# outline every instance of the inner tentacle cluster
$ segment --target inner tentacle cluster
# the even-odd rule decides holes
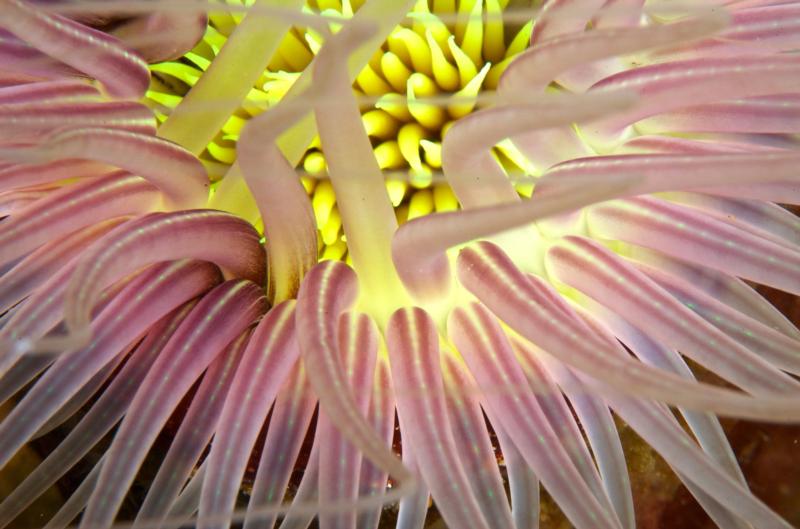
[[[750,490],[717,416],[787,423],[800,422],[800,330],[752,288],[753,282],[800,296],[800,224],[785,204],[797,204],[800,3],[783,1],[710,2],[712,9],[686,10],[634,0],[554,0],[517,12],[501,1],[318,1],[304,8],[291,0],[228,2],[242,11],[209,14],[205,36],[179,61],[162,62],[191,47],[185,33],[136,42],[151,27],[175,27],[172,15],[95,18],[60,2],[1,0],[0,119],[18,134],[0,133],[0,265],[0,400],[14,403],[0,425],[0,469],[25,446],[51,431],[61,436],[55,449],[0,502],[0,526],[13,527],[23,509],[84,458],[94,465],[52,518],[47,527],[109,528],[120,522],[146,527],[279,527],[370,528],[389,525],[383,505],[399,501],[396,528],[422,528],[432,500],[449,527],[521,529],[538,523],[540,483],[573,526],[583,529],[634,529],[636,509],[616,420],[620,418],[663,457],[711,519],[722,528],[792,527]],[[138,509],[122,513],[141,468],[154,457],[159,461]],[[212,104],[214,90],[241,95],[230,118]],[[725,380],[725,385],[697,379],[695,364]],[[515,185],[516,170],[536,181],[526,194]],[[244,475],[253,481],[247,506],[238,505]],[[529,16],[513,31],[496,17]],[[397,185],[385,173],[399,168],[413,174]],[[276,50],[250,57],[245,42]],[[150,85],[143,56],[158,59]],[[283,41],[266,31],[282,26]]]

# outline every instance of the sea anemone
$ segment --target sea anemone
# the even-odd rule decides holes
[[[377,528],[388,504],[399,501],[396,528],[423,527],[430,497],[449,528],[519,529],[539,526],[539,482],[577,529],[633,529],[637,519],[618,427],[622,420],[661,455],[716,524],[723,528],[792,527],[750,491],[717,416],[783,423],[800,423],[800,330],[755,291],[754,283],[800,295],[800,221],[781,204],[799,205],[797,136],[800,113],[800,3],[786,0],[710,0],[691,6],[645,0],[553,0],[524,8],[502,0],[235,1],[225,4],[0,0],[1,201],[4,217],[0,225],[0,399],[15,402],[0,425],[0,469],[30,441],[55,430],[61,436],[53,451],[0,502],[0,525],[8,527],[29,504],[85,457],[96,463],[45,527],[65,527],[80,517],[80,528],[138,527],[269,528],[306,528],[315,516],[322,528]],[[143,499],[127,521],[119,512],[147,457],[158,461]],[[249,503],[236,508],[244,478],[249,480]]]

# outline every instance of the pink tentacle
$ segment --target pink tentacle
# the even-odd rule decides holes
[[[8,262],[24,255],[52,239],[77,231],[100,221],[116,217],[139,214],[152,210],[158,204],[159,194],[153,186],[139,177],[131,175],[122,175],[117,173],[64,187],[29,205],[0,225],[0,262]]]
[[[488,433],[484,416],[477,398],[478,389],[472,377],[465,369],[462,362],[451,353],[446,353],[441,360],[445,394],[445,404],[452,432],[456,442],[457,455],[461,461],[465,471],[470,478],[471,492],[486,520],[491,520],[492,527],[514,529],[514,523],[497,463],[497,458]]]
[[[134,99],[142,98],[149,84],[149,71],[146,63],[120,45],[118,40],[101,32],[87,27],[62,16],[48,13],[20,0],[4,0],[0,6],[0,24],[8,31],[45,53],[99,80],[110,95],[114,97]]]
[[[632,110],[617,112],[613,117],[598,121],[583,129],[585,135],[599,145],[617,142],[620,132],[627,126],[641,119],[685,107],[739,98],[795,92],[800,75],[800,62],[793,56],[737,57],[728,58],[707,58],[667,62],[626,71],[607,78],[594,85],[591,91],[635,90],[640,97],[638,103]]]
[[[59,101],[68,101],[72,102],[98,100],[100,99],[100,93],[96,88],[85,82],[69,80],[59,80],[34,83],[22,84],[0,88],[0,104],[5,105],[14,104],[54,102]]]
[[[483,407],[496,434],[499,442],[503,458],[503,462],[507,471],[511,499],[512,515],[516,529],[539,529],[540,498],[539,485],[539,480],[507,433],[488,407]]]
[[[123,348],[171,310],[208,289],[219,279],[218,273],[211,265],[195,262],[180,262],[160,265],[143,274],[128,285],[101,314],[92,325],[98,335],[88,347],[62,356],[37,382],[24,398],[0,425],[0,468],[4,465],[25,442],[85,383]]]
[[[0,310],[4,311],[37,289],[60,269],[65,263],[69,262],[95,240],[110,230],[128,219],[124,217],[101,222],[45,244],[27,256],[9,271],[0,277]]]
[[[448,180],[460,202],[467,208],[491,205],[503,202],[512,202],[518,200],[518,196],[505,174],[490,155],[489,150],[497,143],[506,138],[532,131],[567,125],[577,121],[591,120],[632,107],[636,101],[627,93],[620,91],[602,94],[602,99],[595,99],[597,94],[542,96],[539,101],[510,104],[481,111],[462,118],[448,132],[442,145],[442,164]]]
[[[674,296],[684,305],[752,351],[764,358],[780,369],[795,374],[800,374],[800,339],[793,339],[736,310],[712,297],[683,280],[657,269],[644,265],[639,265],[640,269],[659,285]]]
[[[139,102],[119,101],[89,101],[62,101],[5,105],[0,105],[0,125],[4,126],[0,134],[0,140],[4,143],[17,143],[47,141],[47,137],[55,132],[92,127],[115,130],[144,135],[152,138],[155,132],[155,120],[152,110]],[[23,156],[23,153],[8,152],[4,155],[10,159],[14,156]],[[36,151],[28,157],[40,156],[44,157],[50,153]]]
[[[694,106],[648,118],[637,123],[637,130],[642,133],[651,134],[685,132],[783,133],[790,134],[800,132],[800,96],[794,94],[777,96],[745,99],[706,104],[701,106]]]
[[[551,248],[546,257],[549,268],[557,279],[570,285],[611,309],[629,321],[634,321],[653,337],[710,367],[722,377],[755,394],[797,394],[800,385],[765,360],[734,340],[690,310],[638,270],[598,244],[583,238],[568,237]],[[623,290],[613,287],[621,281],[627,287]]]
[[[606,239],[619,240],[651,248],[684,260],[717,269],[723,272],[800,295],[800,247],[793,248],[775,243],[691,209],[652,197],[641,196],[592,206],[588,214],[588,222],[593,235]]]
[[[201,162],[190,153],[178,145],[152,135],[108,128],[78,128],[55,134],[28,152],[17,149],[11,154],[26,162],[50,162],[66,158],[89,160],[121,168],[145,178],[164,193],[167,206],[171,209],[189,209],[206,206],[209,182],[205,168]]]
[[[552,0],[547,3],[537,19],[531,38],[531,45],[538,45],[545,40],[564,34],[584,31],[586,25],[592,18],[594,14],[602,8],[607,0]]]
[[[495,245],[483,242],[461,251],[459,258],[459,277],[462,284],[510,327],[555,357],[573,367],[580,369],[591,366],[592,374],[616,390],[691,409],[709,411],[723,415],[755,418],[780,422],[789,422],[800,418],[796,396],[760,396],[756,398],[731,390],[689,381],[629,359],[618,358],[607,351],[608,345],[588,335],[560,310],[555,309],[551,304]]]
[[[609,390],[607,399],[616,412],[644,438],[646,442],[655,448],[675,470],[684,476],[726,509],[757,527],[769,527],[790,529],[791,525],[782,519],[704,455],[700,449],[694,444],[676,421],[659,407],[651,403],[634,400]]]
[[[507,94],[542,91],[563,72],[567,72],[572,68],[602,59],[611,58],[644,50],[697,39],[717,32],[728,24],[728,16],[723,10],[705,16],[684,20],[672,24],[602,29],[584,32],[572,32],[541,42],[518,55],[504,72],[500,79],[498,89],[502,93]]]
[[[79,526],[93,529],[109,526],[113,521],[125,495],[149,449],[167,419],[203,371],[235,338],[243,333],[266,309],[266,304],[258,286],[249,281],[231,280],[215,288],[201,300],[183,322],[157,359],[141,386],[115,436],[115,440],[109,450],[95,489]]]
[[[200,501],[198,527],[204,529],[229,527],[228,519],[235,507],[235,500],[253,448],[275,398],[299,355],[295,327],[295,302],[291,300],[272,308],[254,331],[232,384],[216,429],[215,439],[208,457],[208,465]]]
[[[343,367],[348,376],[348,384],[352,389],[359,412],[366,416],[369,405],[370,387],[373,380],[379,337],[374,322],[364,314],[345,312],[340,316],[338,324],[338,343]],[[362,464],[361,455],[338,430],[322,409],[317,425],[321,443],[319,461],[320,468],[319,487],[320,502],[354,501],[358,497],[359,475]],[[355,529],[357,517],[356,512],[336,514],[319,514],[319,524],[321,529]]]
[[[50,57],[17,38],[0,38],[0,62],[4,67],[0,70],[1,84],[5,86],[13,86],[19,84],[46,82],[55,82],[68,78],[78,78],[82,77],[80,72]]]
[[[400,309],[391,316],[386,333],[392,373],[396,388],[398,413],[401,421],[401,430],[407,444],[412,444],[419,471],[430,490],[438,509],[448,525],[455,527],[484,529],[489,527],[471,491],[470,483],[457,453],[456,443],[448,419],[439,357],[438,336],[434,323],[422,309]]]
[[[739,279],[706,267],[687,263],[644,248],[631,246],[630,260],[647,265],[649,269],[657,269],[679,278],[713,298],[783,334],[794,339],[800,339],[800,332],[790,320],[750,286]]]
[[[106,459],[104,454],[91,471],[53,517],[42,529],[66,529],[78,516],[87,504],[92,493],[95,487],[103,465]]]
[[[105,165],[87,161],[66,159],[40,164],[16,164],[7,166],[0,169],[0,189],[11,190],[28,187],[34,185],[55,183],[62,180],[78,177],[82,178],[99,176],[109,173],[112,169]]]
[[[171,213],[154,213],[125,224],[113,230],[90,247],[83,255],[68,286],[64,310],[64,319],[70,332],[78,335],[78,341],[84,340],[90,312],[104,286],[150,263],[174,259],[193,258],[216,263],[227,276],[249,279],[258,284],[263,284],[266,265],[263,247],[259,243],[260,236],[251,225],[229,214],[212,211],[197,210]]]
[[[483,393],[485,401],[528,463],[575,527],[595,528],[600,527],[617,528],[621,526],[603,490],[588,484],[586,478],[599,484],[595,469],[590,476],[582,476],[570,456],[580,450],[571,442],[565,445],[538,402],[535,392],[547,388],[529,388],[527,380],[515,356],[508,339],[493,316],[481,305],[472,302],[468,307],[454,310],[448,320],[449,335],[463,356]]]
[[[608,327],[614,334],[599,326],[597,320],[591,328],[599,335],[605,335],[607,340],[614,340],[613,336],[620,340],[639,358],[644,362],[654,366],[677,374],[687,379],[694,380],[695,378],[691,370],[678,353],[652,340],[637,328],[607,309],[594,302],[587,301],[589,312]],[[681,412],[703,450],[724,470],[733,478],[746,487],[746,481],[719,421],[713,414],[703,413],[682,409]],[[591,319],[585,317],[584,322],[590,323]]]
[[[193,305],[191,303],[166,316],[152,327],[147,336],[134,352],[128,361],[90,410],[38,467],[7,497],[0,504],[0,527],[5,527],[36,498],[42,494],[88,452],[121,418],[134,396],[151,365],[161,350]]]
[[[361,449],[365,457],[401,481],[413,483],[412,477],[382,441],[359,412],[352,392],[348,389],[335,338],[337,317],[352,305],[356,298],[357,280],[353,271],[341,262],[325,261],[311,269],[302,283],[298,296],[297,319],[298,326],[304,330],[298,337],[305,364],[312,367],[308,373],[311,384],[319,398],[321,407],[353,445]]]
[[[298,360],[277,396],[270,419],[270,424],[251,493],[247,516],[244,525],[245,529],[273,529],[277,517],[275,513],[265,514],[258,513],[259,509],[282,501],[317,404],[316,396],[312,393],[302,361]]]
[[[800,226],[795,215],[786,209],[776,204],[762,201],[733,199],[705,194],[693,193],[674,192],[666,196],[668,200],[680,203],[702,211],[718,219],[732,224],[740,228],[747,230],[755,235],[789,247],[800,247]]]
[[[227,351],[219,356],[211,362],[171,444],[159,467],[158,471],[136,516],[134,527],[151,524],[162,521],[169,513],[169,509],[179,494],[215,432],[225,400],[231,388],[231,383],[251,334],[246,331],[229,345]]]
[[[314,442],[305,467],[304,474],[291,505],[286,514],[280,526],[280,529],[307,529],[314,517],[314,513],[310,511],[302,509],[302,505],[311,503],[317,500],[319,476],[319,447],[318,438],[315,434]]]
[[[640,175],[641,180],[624,191],[630,195],[689,189],[697,189],[748,184],[762,184],[767,173],[770,181],[797,181],[796,167],[800,159],[800,154],[791,152],[770,152],[763,153],[679,154],[659,154],[608,156],[584,158],[561,163],[548,170],[539,183],[539,192],[543,192],[546,187],[573,178],[595,179],[600,180],[621,174]]]

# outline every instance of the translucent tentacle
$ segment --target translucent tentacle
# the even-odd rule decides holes
[[[59,15],[47,13],[21,0],[4,0],[0,6],[0,24],[8,31],[45,53],[79,70],[100,81],[108,93],[114,97],[137,99],[141,98],[149,85],[149,71],[146,63],[120,45],[117,39]]]
[[[487,406],[484,410],[487,414],[500,444],[504,464],[507,470],[510,493],[511,497],[512,515],[516,529],[539,529],[540,496],[539,489],[539,480],[498,420],[491,413]]]
[[[319,446],[316,434],[309,458],[304,470],[304,474],[297,491],[293,499],[292,503],[279,527],[281,529],[306,529],[310,524],[314,517],[314,513],[300,508],[301,505],[312,502],[317,498],[319,477]]]
[[[600,183],[570,184],[556,189],[552,187],[545,193],[532,200],[429,215],[408,221],[397,230],[392,243],[392,253],[398,273],[409,290],[423,298],[442,293],[443,284],[449,286],[449,264],[444,251],[452,247],[479,238],[491,235],[562,213],[573,211],[583,206],[604,200],[623,192],[638,180],[638,176],[627,175],[620,178],[612,178]]]
[[[800,97],[792,94],[721,102],[691,107],[663,114],[637,122],[638,132],[649,134],[685,132],[722,132],[745,133],[797,133],[800,129]]]
[[[169,513],[170,507],[174,502],[215,432],[225,399],[231,387],[231,382],[251,334],[247,330],[231,343],[225,352],[214,359],[203,376],[203,380],[192,399],[191,403],[171,444],[159,467],[158,471],[136,516],[134,527],[152,524],[165,518]]]
[[[99,100],[100,92],[94,87],[84,82],[69,80],[58,80],[15,85],[0,87],[0,104],[7,105],[11,104],[40,103],[60,101],[84,101]]]
[[[323,410],[320,414],[317,424],[321,442],[319,461],[320,468],[319,491],[320,502],[353,501],[358,497],[359,475],[362,463],[360,454],[338,430],[335,424],[327,416]],[[373,379],[379,339],[375,325],[369,317],[359,313],[346,312],[339,318],[338,329],[338,339],[339,351],[342,357],[342,365],[348,375],[347,381],[353,392],[360,413],[366,415],[369,405],[370,385]],[[321,529],[338,529],[355,528],[357,516],[355,512],[336,514],[320,514],[319,521]]]
[[[219,280],[218,272],[212,267],[204,263],[184,262],[162,264],[143,274],[124,289],[95,321],[96,339],[86,348],[63,355],[38,381],[0,426],[0,467],[4,464],[72,395],[123,348],[175,307],[203,292]]]
[[[800,246],[793,248],[777,244],[697,211],[652,197],[636,197],[593,206],[588,212],[588,220],[592,234],[600,238],[624,241],[658,250],[672,256],[790,292],[800,295]]]
[[[245,128],[237,147],[238,158],[242,173],[257,204],[263,220],[270,267],[269,296],[279,302],[296,295],[301,278],[317,261],[317,232],[315,218],[311,203],[293,168],[278,148],[276,142],[279,134],[304,115],[307,109],[296,105],[278,105],[252,120]]]
[[[272,404],[286,377],[299,356],[295,327],[295,300],[289,300],[271,309],[254,331],[232,384],[218,423],[215,439],[208,457],[208,465],[200,501],[198,527],[203,528],[228,527],[226,520],[234,509],[236,497],[254,445]]]
[[[395,401],[391,378],[390,367],[385,356],[381,355],[376,359],[375,374],[371,389],[371,396],[367,415],[367,419],[371,424],[374,430],[380,434],[387,446],[391,446],[395,428]],[[382,494],[386,491],[388,474],[377,466],[366,460],[362,460],[359,481],[359,496],[368,497]],[[365,510],[358,513],[356,525],[357,529],[377,529],[383,508],[379,508],[372,510]]]
[[[535,27],[531,37],[531,45],[538,44],[549,39],[563,34],[583,31],[587,23],[591,20],[593,15],[603,7],[605,0],[555,0],[547,3],[537,19]]]
[[[559,310],[553,308],[551,304],[494,244],[482,242],[461,251],[459,258],[459,278],[462,284],[513,329],[555,357],[573,367],[580,369],[591,366],[592,374],[616,390],[691,409],[709,411],[723,415],[744,417],[779,422],[789,422],[800,416],[795,396],[760,396],[756,398],[731,390],[689,381],[677,376],[607,352],[608,345],[588,336]],[[541,285],[544,289],[551,290],[549,286]],[[559,295],[552,290],[553,297]]]
[[[445,404],[456,444],[457,454],[470,478],[470,487],[478,505],[486,520],[491,520],[492,527],[513,529],[514,525],[510,508],[503,486],[497,463],[497,459],[488,434],[486,423],[477,398],[478,389],[474,381],[464,368],[463,363],[452,354],[446,353],[441,362],[445,393]]]
[[[574,464],[571,456],[580,450],[571,443],[566,444],[553,429],[535,394],[528,386],[528,382],[512,351],[510,343],[497,322],[487,309],[475,302],[466,307],[454,310],[448,320],[449,334],[463,356],[483,393],[485,401],[528,463],[570,520],[577,527],[597,527],[620,528],[620,524],[603,489],[589,485]],[[600,484],[595,469],[588,479]],[[547,391],[544,387],[533,389]]]
[[[397,404],[403,435],[413,447],[419,470],[447,524],[454,527],[473,528],[485,528],[489,527],[473,495],[462,463],[458,458],[453,435],[446,411],[445,395],[439,361],[438,335],[433,322],[423,309],[399,309],[390,319],[386,334],[392,372],[397,394]]]
[[[421,477],[418,467],[417,458],[414,452],[414,448],[409,441],[402,448],[402,456],[403,464],[407,466],[417,477],[420,484],[413,493],[402,498],[399,503],[398,517],[395,529],[423,529],[430,501],[430,492]],[[401,436],[403,431],[401,426]]]
[[[504,172],[491,156],[489,149],[503,139],[534,130],[569,124],[576,121],[592,120],[605,115],[621,111],[634,105],[634,99],[628,94],[620,92],[603,94],[601,99],[596,99],[595,94],[589,95],[547,97],[542,96],[540,101],[527,102],[488,109],[462,118],[448,132],[443,141],[442,150],[442,166],[448,176],[448,180],[460,202],[468,208],[518,200],[518,196]]]
[[[251,493],[247,516],[244,525],[245,529],[272,529],[277,518],[277,514],[256,514],[257,509],[282,501],[317,403],[308,383],[304,364],[298,360],[277,396],[270,419],[270,424]]]
[[[20,164],[7,166],[0,169],[0,190],[13,190],[40,184],[45,184],[76,177],[89,177],[98,176],[110,172],[110,168],[99,163],[80,160],[72,160],[66,159],[40,164]]]
[[[112,523],[126,493],[151,445],[167,419],[206,367],[231,342],[238,336],[266,309],[265,302],[258,287],[249,281],[231,280],[217,287],[204,297],[182,323],[156,361],[141,386],[115,436],[115,440],[107,453],[107,459],[81,522],[83,528],[106,527]]]
[[[61,507],[54,517],[44,526],[44,529],[65,529],[79,515],[86,505],[95,487],[103,465],[106,459],[106,455],[103,455],[93,468],[89,474]]]
[[[593,397],[584,391],[568,391],[573,387],[562,380],[573,382],[575,377],[568,369],[551,369],[557,360],[545,365],[541,359],[542,353],[536,351],[532,345],[518,338],[511,338],[512,344],[526,373],[535,369],[549,373],[555,378],[562,390],[567,391],[567,396],[587,436],[595,457],[605,489],[623,526],[630,529],[635,527],[634,507],[630,481],[621,442],[612,416],[607,406],[599,399]]]
[[[91,449],[116,423],[123,415],[149,368],[167,341],[194,304],[189,304],[166,316],[152,327],[147,336],[92,408],[48,456],[0,505],[0,527],[5,527],[36,498],[54,483]]]
[[[606,396],[614,410],[652,446],[679,472],[725,508],[757,527],[769,527],[790,529],[791,525],[783,520],[736,481],[706,457],[681,428],[677,422],[662,409],[648,402],[643,402],[624,397],[612,391]]]
[[[129,171],[146,179],[163,192],[166,205],[169,209],[187,209],[204,207],[207,201],[209,184],[207,172],[202,163],[190,153],[181,147],[168,141],[147,134],[107,128],[77,128],[53,135],[40,144],[27,150],[16,149],[8,155],[19,161],[37,163],[54,161],[66,158],[88,160],[103,163]]]

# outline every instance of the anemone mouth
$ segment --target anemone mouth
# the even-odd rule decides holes
[[[579,529],[631,529],[643,523],[621,440],[622,421],[658,453],[717,526],[791,528],[793,512],[773,510],[748,484],[719,417],[800,423],[800,330],[752,287],[753,283],[800,295],[800,230],[795,215],[777,203],[796,203],[800,10],[794,1],[748,0],[706,10],[647,5],[639,0],[563,0],[515,12],[503,0],[325,1],[229,1],[222,10],[192,15],[185,33],[170,11],[105,18],[70,11],[70,2],[0,1],[1,53],[0,121],[17,128],[0,133],[0,202],[6,214],[0,225],[0,401],[15,401],[0,425],[0,469],[19,451],[56,431],[53,450],[0,501],[0,525],[15,525],[20,511],[62,476],[81,473],[81,480],[46,527],[159,527],[307,527],[315,517],[321,527],[424,527],[431,499],[449,527],[517,529],[539,525],[541,485],[568,522]],[[128,521],[120,514],[140,483],[148,486]],[[206,27],[202,42],[182,57],[148,67],[144,58],[170,59],[191,45]],[[519,170],[536,183],[532,194],[516,186]],[[512,30],[501,21],[520,14],[525,22]],[[398,183],[385,177],[396,169],[412,173]],[[387,520],[385,504],[396,504],[398,520]],[[249,501],[241,499],[242,481],[250,480]],[[94,466],[87,472],[72,470],[81,460]],[[141,476],[153,460],[153,477]]]

